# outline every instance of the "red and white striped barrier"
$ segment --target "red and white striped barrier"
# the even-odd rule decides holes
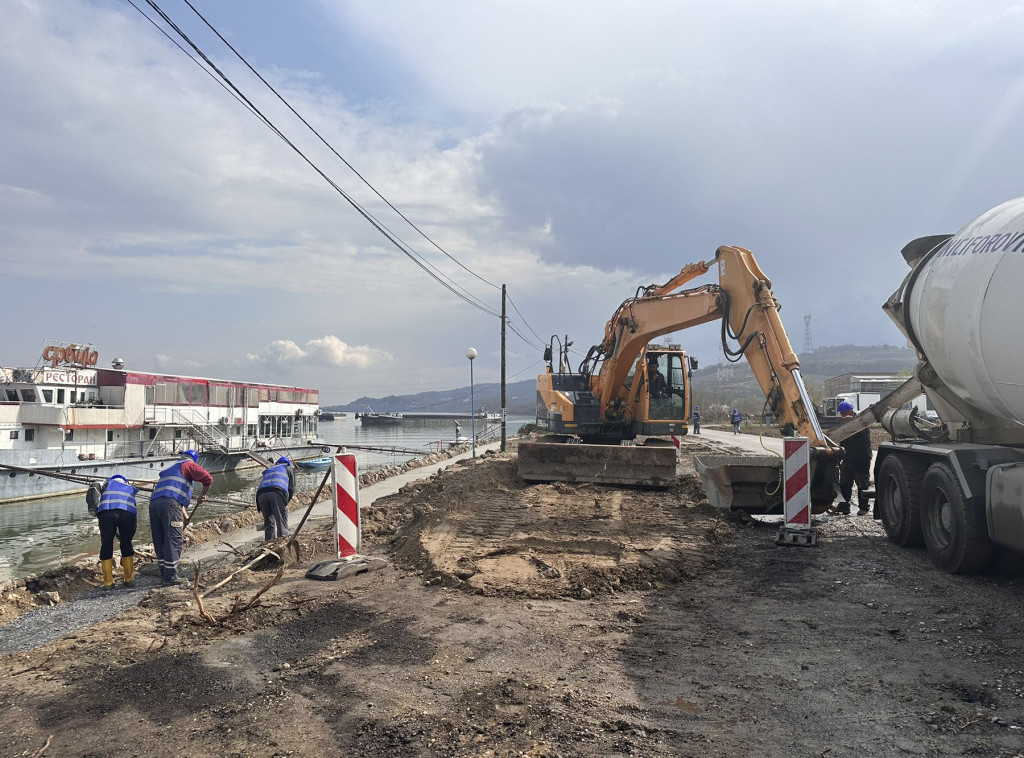
[[[351,557],[357,555],[361,546],[361,527],[359,507],[359,486],[355,456],[351,454],[339,454],[334,456],[332,468],[334,487],[334,513],[338,550],[337,554],[339,559]]]
[[[811,526],[810,469],[810,458],[809,439],[801,437],[783,439],[783,477],[784,525],[780,527],[777,539],[779,545],[815,546],[816,542],[816,532]]]
[[[783,445],[784,451],[784,503],[785,523],[787,527],[810,528],[809,442],[806,437],[785,438]]]
[[[681,442],[680,438],[675,435],[671,435],[671,439],[676,449],[677,456],[677,460],[679,460],[681,452],[680,450]]]

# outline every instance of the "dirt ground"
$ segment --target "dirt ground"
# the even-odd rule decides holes
[[[388,560],[386,568],[338,581],[310,581],[303,572],[332,549],[332,534],[313,530],[302,538],[302,560],[243,572],[199,605],[190,589],[153,589],[137,608],[33,650],[0,656],[0,754],[7,756],[675,756],[998,756],[1024,758],[1024,577],[1008,568],[978,577],[954,577],[933,569],[924,553],[893,547],[870,517],[822,516],[817,548],[775,546],[776,524],[712,511],[689,464],[690,455],[723,448],[684,437],[679,484],[667,492],[585,485],[527,485],[516,478],[513,451],[454,466],[377,503],[364,514],[364,553]],[[230,571],[223,567],[200,576],[199,593]],[[73,596],[76,577],[67,576],[63,594]]]

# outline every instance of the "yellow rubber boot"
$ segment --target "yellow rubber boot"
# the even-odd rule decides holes
[[[134,586],[134,556],[125,556],[127,557],[122,557],[120,562],[124,575],[124,584],[127,586]]]
[[[100,561],[103,578],[103,584],[104,588],[113,588],[113,560],[110,559]]]

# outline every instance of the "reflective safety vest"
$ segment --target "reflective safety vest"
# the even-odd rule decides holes
[[[170,498],[178,502],[186,509],[191,501],[192,491],[192,482],[183,476],[181,469],[185,461],[181,461],[160,472],[158,482],[152,495],[152,500],[160,498]]]
[[[135,494],[138,490],[120,479],[112,479],[107,482],[96,511],[101,512],[105,510],[120,509],[126,510],[133,514],[137,514]]]
[[[289,492],[289,482],[286,465],[282,464],[273,466],[267,468],[264,472],[259,485],[257,491],[268,488],[276,488],[281,490],[287,495]]]

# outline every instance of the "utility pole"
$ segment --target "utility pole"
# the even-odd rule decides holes
[[[500,451],[505,453],[507,444],[506,427],[506,285],[502,284],[502,293],[501,330],[501,374],[500,378],[501,388],[501,434]]]

